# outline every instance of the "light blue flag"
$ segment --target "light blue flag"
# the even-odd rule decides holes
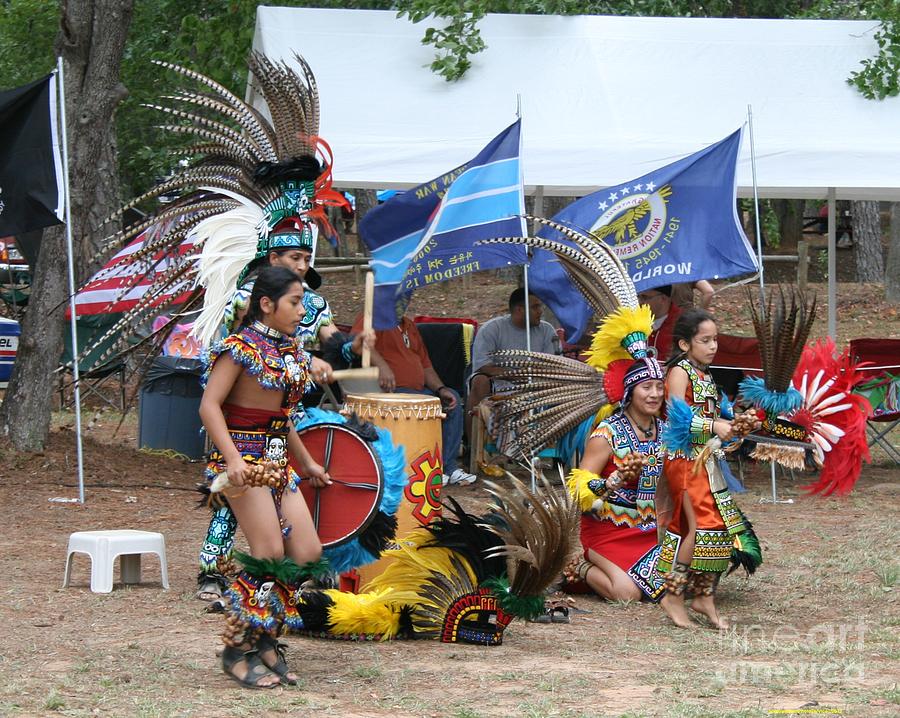
[[[504,236],[524,236],[524,196],[520,158],[521,122],[517,120],[496,137],[471,161],[431,181],[394,196],[368,213],[360,223],[360,236],[372,254],[372,264],[375,274],[375,302],[373,324],[377,330],[395,327],[415,289],[478,271],[526,263],[525,247],[510,245],[475,245],[480,240]]]

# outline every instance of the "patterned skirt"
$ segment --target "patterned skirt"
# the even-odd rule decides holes
[[[581,516],[581,540],[586,560],[591,549],[623,570],[649,600],[656,601],[662,594],[664,587],[663,580],[656,568],[659,555],[659,549],[655,527],[649,530],[615,524],[608,520],[599,520],[588,514]]]
[[[688,532],[688,524],[683,505],[688,501],[696,519],[696,538],[690,566],[693,571],[722,572],[728,568],[733,546],[733,536],[744,531],[743,521],[727,489],[712,492],[706,466],[685,458],[666,458],[664,465],[664,475],[667,482],[672,504],[672,517],[663,539],[658,567],[660,572],[665,573],[671,570],[682,542]]]

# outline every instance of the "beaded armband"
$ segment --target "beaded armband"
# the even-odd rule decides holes
[[[690,425],[690,431],[692,435],[692,443],[705,443],[711,437],[713,429],[713,420],[701,415],[694,415],[691,420]]]
[[[593,492],[596,496],[601,497],[607,493],[607,488],[605,479],[597,478],[598,479],[593,479],[587,482],[588,489]]]

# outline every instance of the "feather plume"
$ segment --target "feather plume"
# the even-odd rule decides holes
[[[689,454],[691,450],[691,423],[693,416],[691,408],[684,400],[674,397],[669,400],[667,407],[667,421],[663,428],[660,438],[661,442],[666,445],[668,451],[673,452],[679,450]]]
[[[810,332],[816,311],[816,296],[807,299],[795,288],[789,288],[787,299],[784,290],[780,285],[776,300],[775,292],[771,292],[764,309],[749,288],[747,294],[755,332],[759,342],[766,388],[776,392],[787,392],[796,367]]]
[[[555,441],[588,417],[593,416],[606,401],[602,374],[583,363],[571,359],[521,350],[505,350],[492,354],[492,362],[503,370],[497,377],[513,384],[513,390],[493,396],[492,409],[498,447],[506,455],[526,457]]]
[[[728,576],[739,567],[743,567],[749,578],[763,562],[762,551],[758,537],[750,521],[742,511],[735,506],[735,509],[738,513],[745,528],[743,532],[735,536],[730,561],[730,567],[727,572]]]
[[[318,88],[308,63],[295,55],[297,69],[254,53],[248,63],[272,120],[220,84],[198,72],[169,62],[153,61],[158,65],[200,85],[200,91],[186,88],[168,92],[160,101],[144,105],[172,120],[160,127],[171,135],[190,135],[198,141],[191,147],[175,149],[174,154],[193,157],[192,165],[180,169],[170,178],[126,204],[106,221],[117,221],[126,210],[175,192],[183,193],[175,204],[163,208],[157,216],[125,231],[116,231],[101,244],[107,256],[156,223],[166,229],[129,260],[135,278],[124,283],[135,287],[139,276],[167,261],[169,268],[148,287],[140,304],[128,312],[115,329],[120,335],[114,351],[127,351],[138,323],[163,308],[159,296],[182,281],[188,286],[194,281],[206,291],[204,309],[195,334],[208,343],[217,333],[222,310],[236,287],[236,279],[255,254],[258,237],[265,236],[264,207],[279,195],[279,187],[258,185],[253,178],[257,166],[263,162],[280,163],[304,154],[320,156],[325,166],[316,182],[315,209],[309,214],[327,231],[329,226],[322,207],[346,201],[330,188],[332,151],[318,135],[319,121]],[[198,266],[193,257],[179,256],[179,243],[190,234],[198,238],[196,249],[204,251],[204,260]],[[86,355],[96,350],[96,343],[85,348]]]
[[[594,237],[544,218],[528,216],[527,217],[558,232],[563,239],[548,239],[537,237],[509,237],[484,240],[478,244],[503,243],[521,244],[553,252],[557,257],[576,286],[597,314],[603,316],[622,306],[636,308],[638,304],[635,288],[623,264],[608,245]]]
[[[202,221],[193,230],[199,241],[206,244],[198,264],[196,283],[205,289],[204,307],[192,330],[192,334],[197,337],[203,345],[211,344],[217,334],[227,305],[234,295],[238,279],[246,266],[254,257],[257,244],[257,230],[265,220],[261,209],[253,203],[245,202],[240,207]]]
[[[807,429],[816,448],[814,458],[822,468],[818,481],[804,487],[812,493],[845,495],[852,490],[861,473],[862,463],[871,459],[865,430],[867,419],[871,412],[871,407],[866,399],[851,390],[863,380],[858,364],[853,361],[848,348],[838,355],[834,341],[830,338],[806,347],[796,368],[794,383],[804,389],[802,407],[796,414],[803,414]]]
[[[415,595],[388,589],[378,591],[356,594],[334,590],[325,591],[326,595],[333,601],[328,611],[328,624],[331,631],[338,635],[359,635],[376,636],[385,641],[395,637],[400,627],[400,610],[403,604],[415,600]]]
[[[624,344],[627,337],[636,337],[637,342],[643,341],[643,350],[646,355],[646,341],[652,331],[653,325],[653,317],[649,306],[630,307],[621,306],[604,318],[593,337],[587,360],[588,364],[601,371],[606,369],[612,361],[634,359],[641,355],[629,350]]]
[[[579,520],[579,510],[566,491],[555,491],[542,474],[541,479],[542,492],[532,492],[518,479],[508,473],[509,484],[502,487],[492,482],[484,482],[494,499],[492,510],[505,520],[506,526],[494,529],[504,542],[503,546],[491,550],[488,555],[499,555],[507,557],[510,592],[522,597],[540,595],[561,573],[571,556]]]

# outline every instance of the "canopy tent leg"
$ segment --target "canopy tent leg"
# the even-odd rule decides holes
[[[70,316],[70,324],[72,348],[76,438],[77,473],[79,496],[79,503],[85,504],[83,460],[83,445],[81,411],[80,384],[77,337],[76,292],[74,270],[74,258],[71,213],[71,201],[69,171],[63,58],[59,56],[57,67],[59,81],[59,97],[62,149],[65,179],[65,214]]]
[[[827,292],[828,310],[827,324],[829,336],[837,343],[836,326],[836,191],[833,187],[828,189],[827,199],[828,203],[828,229],[827,240],[828,262]]]

